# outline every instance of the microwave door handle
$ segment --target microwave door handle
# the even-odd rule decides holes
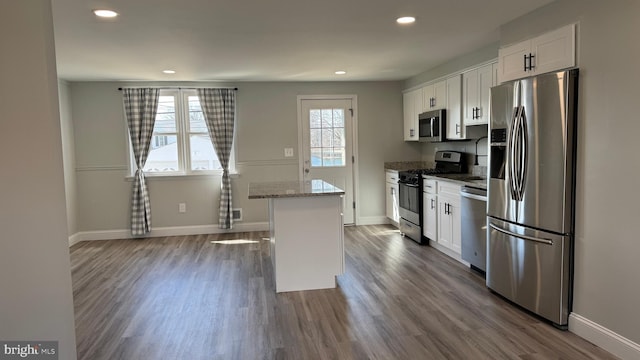
[[[435,136],[434,129],[434,118],[432,118],[434,117],[430,118],[430,136],[433,137]]]

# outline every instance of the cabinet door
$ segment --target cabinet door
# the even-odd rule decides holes
[[[447,107],[447,82],[448,81],[444,80],[433,85],[433,95],[434,99],[432,109],[441,109]]]
[[[478,68],[478,91],[478,108],[476,111],[476,116],[474,124],[488,124],[489,114],[490,94],[491,88],[493,85],[493,69],[491,64]]]
[[[422,112],[428,111],[432,109],[434,104],[434,85],[427,85],[422,88]]]
[[[457,75],[447,79],[447,98],[446,129],[447,127],[446,136],[449,139],[464,139],[464,129],[462,125],[462,106],[461,102],[462,98],[461,83],[461,75]]]
[[[450,249],[452,248],[453,244],[453,237],[451,223],[451,217],[449,214],[449,203],[446,197],[438,196],[437,203],[438,203],[437,222],[437,240],[438,244]]]
[[[451,249],[455,252],[459,254],[461,253],[461,212],[460,201],[458,197],[457,201],[452,200],[449,204],[449,215],[451,230]]]
[[[474,125],[476,122],[475,116],[476,110],[479,106],[478,102],[479,98],[478,89],[479,91],[478,80],[478,69],[476,69],[463,73],[462,78],[462,97],[463,121],[465,125]]]
[[[531,40],[531,53],[535,56],[532,60],[533,70],[536,74],[540,74],[575,66],[575,27],[573,24],[548,33],[535,38]]]
[[[417,108],[422,106],[422,89],[417,89],[403,94],[404,137],[404,141],[419,141],[418,126],[418,113]]]
[[[399,219],[398,200],[398,185],[391,183],[386,183],[386,216],[390,219],[396,223],[398,223]]]
[[[423,193],[423,235],[430,240],[437,241],[437,211],[438,213],[437,195],[428,193]]]
[[[499,49],[498,57],[499,59],[498,80],[500,83],[511,80],[528,76],[527,72],[525,70],[525,55],[528,56],[531,51],[531,40],[527,40],[522,42],[508,46]]]

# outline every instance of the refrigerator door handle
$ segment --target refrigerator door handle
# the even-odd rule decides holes
[[[508,136],[508,165],[509,185],[509,189],[511,196],[514,200],[518,200],[518,195],[517,191],[518,187],[518,168],[516,152],[518,138],[517,137],[521,109],[520,105],[514,109]]]
[[[520,144],[520,158],[519,177],[520,177],[518,185],[519,199],[523,201],[524,195],[525,185],[527,173],[528,147],[527,126],[526,119],[526,115],[524,107],[522,107],[520,114],[519,130]]]
[[[491,223],[488,225],[493,229],[504,234],[514,237],[526,240],[540,243],[548,245],[553,245],[553,241],[551,239],[543,238],[538,238],[521,234],[518,234],[501,228]]]

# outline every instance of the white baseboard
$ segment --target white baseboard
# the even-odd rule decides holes
[[[79,242],[82,241],[80,236],[79,234],[81,233],[76,233],[68,237],[69,247],[70,247]]]
[[[190,235],[245,232],[256,231],[265,231],[269,230],[269,226],[268,222],[257,222],[255,223],[244,223],[234,224],[234,228],[229,230],[221,229],[216,225],[179,226],[173,227],[165,227],[153,228],[151,233],[141,237],[147,238],[150,237],[173,236]],[[121,229],[119,230],[107,230],[99,231],[79,232],[69,237],[69,246],[82,241],[105,240],[124,239],[135,238],[128,229]]]
[[[603,349],[622,359],[640,359],[640,345],[578,314],[571,313],[569,317],[569,331],[581,337]]]
[[[457,253],[448,248],[445,247],[432,240],[429,240],[429,245],[433,248],[439,251],[457,261],[468,267],[470,266],[470,264],[462,259],[460,254]]]
[[[389,224],[391,223],[389,219],[385,216],[371,216],[369,217],[361,217],[357,218],[357,225],[376,225]]]

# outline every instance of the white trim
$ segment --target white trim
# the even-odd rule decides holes
[[[374,225],[393,224],[393,223],[390,219],[385,216],[368,216],[366,217],[356,217],[356,221],[357,225]],[[357,206],[356,209],[357,211]]]
[[[591,342],[601,348],[622,359],[640,359],[640,345],[582,316],[572,312],[569,317],[569,331]]]
[[[335,95],[297,95],[298,141],[298,157],[299,179],[304,179],[303,169],[304,167],[304,153],[302,117],[302,100],[350,100],[353,111],[352,120],[352,155],[355,159],[352,165],[352,181],[353,201],[356,205],[353,216],[354,221],[354,225],[364,225],[359,222],[359,188],[358,183],[359,179],[358,132],[358,96],[355,94],[339,94]]]
[[[436,241],[430,240],[429,241],[429,246],[430,246],[436,249],[444,254],[461,263],[467,267],[470,267],[470,263],[469,263],[465,261],[461,258],[461,254],[457,253],[452,250],[448,248],[438,244]]]
[[[145,238],[153,237],[174,236],[208,234],[231,233],[235,233],[257,231],[265,231],[269,230],[269,222],[256,222],[254,223],[249,223],[235,224],[232,230],[219,229],[217,224],[213,225],[182,226],[168,227],[161,227],[153,229],[150,234],[143,236]],[[79,232],[69,237],[70,246],[79,242],[84,241],[104,240],[127,239],[135,238],[128,229],[122,229],[118,230],[109,230],[97,231]]]
[[[69,247],[70,247],[81,241],[80,233],[76,233],[74,234],[69,236],[68,239]]]
[[[76,173],[77,172],[90,171],[128,171],[128,167],[127,166],[119,165],[106,165],[104,166],[79,166],[75,168]]]
[[[495,59],[488,60],[462,69],[446,75],[436,78],[427,81],[422,83],[403,90],[402,91],[403,94],[408,92],[422,88],[447,79],[453,76],[463,75],[462,74],[482,67],[487,65],[497,63],[499,58],[493,58]]]
[[[298,166],[299,162],[298,158],[289,158],[291,159],[282,160],[278,159],[272,160],[246,160],[236,163],[237,167],[248,166],[262,166],[285,165],[291,165]]]

